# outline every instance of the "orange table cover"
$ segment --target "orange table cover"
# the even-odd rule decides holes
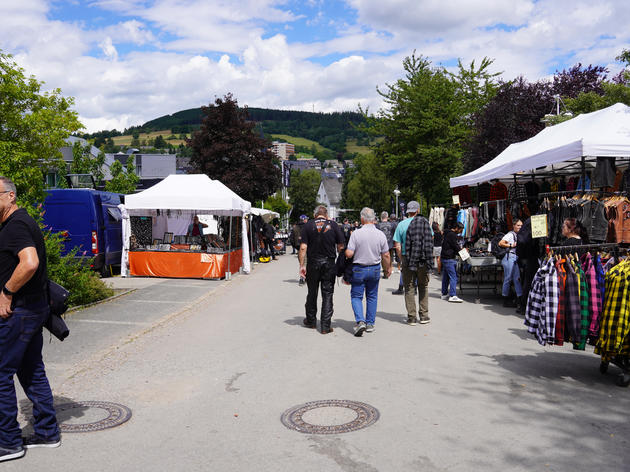
[[[228,263],[228,254],[191,253],[183,252],[160,252],[148,251],[136,252],[130,251],[129,256],[130,276],[147,276],[181,278],[220,278],[225,277]],[[242,263],[242,249],[231,251],[230,260],[230,273],[237,273]]]

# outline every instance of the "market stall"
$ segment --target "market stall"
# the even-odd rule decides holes
[[[151,188],[137,194],[127,196],[124,204],[119,206],[123,217],[123,254],[121,264],[121,275],[185,278],[229,278],[231,274],[242,269],[247,274],[250,270],[248,235],[244,218],[252,206],[220,182],[200,175],[171,175]],[[195,216],[212,224],[204,223],[199,226],[204,231],[190,231]]]

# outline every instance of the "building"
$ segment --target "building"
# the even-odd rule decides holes
[[[290,155],[295,155],[295,145],[288,143],[276,141],[272,142],[271,152],[277,157],[282,160],[288,160]]]
[[[342,191],[342,178],[338,173],[336,176],[326,175],[322,174],[322,179],[318,190],[317,201],[327,206],[328,208],[328,215],[330,219],[336,219],[340,217],[340,207]]]
[[[128,160],[133,155],[136,174],[140,179],[138,186],[139,190],[148,188],[162,180],[169,175],[177,173],[177,158],[175,154],[143,154],[137,153],[129,154],[120,152],[115,154],[106,154],[104,174],[105,174],[104,180],[111,180],[112,177],[109,168],[114,161],[118,159],[125,168]]]

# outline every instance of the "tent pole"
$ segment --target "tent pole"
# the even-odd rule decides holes
[[[225,278],[227,280],[231,280],[230,264],[231,258],[231,242],[232,224],[232,220],[233,218],[231,214],[230,216],[229,232],[228,237],[229,237],[228,250],[228,265]]]
[[[585,156],[582,156],[581,161],[581,190],[586,190],[585,185],[586,187],[586,179],[585,181],[586,175]],[[576,190],[580,190],[579,188]]]

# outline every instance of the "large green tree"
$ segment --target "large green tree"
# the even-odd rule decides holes
[[[312,217],[314,208],[317,204],[317,194],[321,181],[321,177],[319,171],[312,169],[302,171],[292,170],[290,177],[290,185],[288,188],[289,201],[292,206],[291,215],[291,220],[296,221],[302,213]]]
[[[342,207],[358,211],[367,206],[378,211],[386,210],[390,212],[390,199],[394,187],[388,177],[382,158],[372,153],[368,154],[362,155],[354,159],[354,168],[346,171],[345,179],[346,179],[342,194]]]
[[[71,109],[74,99],[63,97],[59,88],[49,92],[41,92],[42,84],[32,76],[27,77],[22,69],[14,61],[12,56],[0,52],[0,174],[10,177],[16,183],[20,206],[31,207],[32,203],[44,200],[44,177],[47,172],[56,169],[65,169],[60,150],[66,144],[64,139],[82,127],[76,112]]]
[[[139,179],[135,172],[134,156],[129,156],[125,169],[119,160],[115,160],[110,167],[110,172],[113,178],[105,184],[105,190],[107,191],[128,194],[134,193]]]
[[[237,100],[229,93],[223,99],[217,98],[213,104],[202,108],[204,116],[201,128],[194,133],[188,144],[193,150],[191,164],[199,171],[223,183],[243,198],[252,202],[263,199],[272,194],[280,187],[280,169],[273,163],[274,156],[269,149],[270,143],[254,131],[255,123],[248,119],[247,109],[239,109]]]
[[[72,151],[73,155],[73,161],[70,167],[70,173],[77,174],[88,174],[92,175],[98,184],[104,178],[103,167],[105,160],[105,154],[101,151],[95,156],[93,156],[91,150],[92,146],[88,144],[83,145],[77,140],[73,145]]]
[[[494,76],[487,70],[492,62],[485,58],[477,68],[473,62],[467,70],[460,62],[458,74],[449,73],[444,67],[433,67],[428,59],[414,54],[403,61],[405,76],[393,84],[387,84],[384,90],[377,89],[386,104],[374,117],[368,117],[368,125],[364,129],[374,136],[385,136],[374,148],[378,157],[382,159],[389,178],[405,192],[412,194],[421,193],[432,201],[443,201],[449,193],[448,178],[461,170],[461,159],[464,141],[472,134],[472,118],[475,111],[485,104],[494,93]]]

